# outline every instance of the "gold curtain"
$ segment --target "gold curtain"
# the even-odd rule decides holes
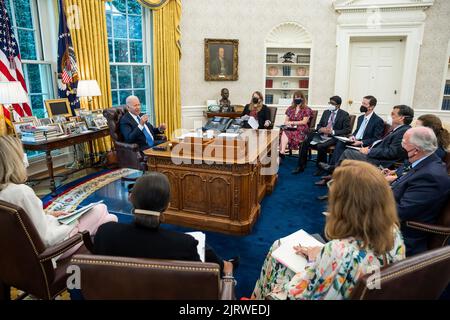
[[[0,136],[6,135],[7,133],[6,123],[3,110],[3,107],[0,103]]]
[[[69,26],[77,61],[81,80],[97,80],[102,94],[100,97],[93,97],[92,110],[104,109],[112,107],[112,101],[110,77],[109,60],[105,6],[105,0],[64,0],[65,9],[68,22],[75,22]],[[95,153],[109,151],[111,148],[111,142],[110,137],[94,140]],[[88,108],[88,104],[86,98],[81,98],[81,104],[82,108]],[[73,18],[78,12],[78,20]],[[77,29],[77,21],[79,23]]]
[[[181,0],[137,0],[143,5],[153,10],[153,61],[154,83],[154,102],[155,108],[156,124],[167,123],[167,133],[170,137],[173,131],[181,127],[181,109],[180,80],[179,63],[181,56],[179,23],[181,18]]]

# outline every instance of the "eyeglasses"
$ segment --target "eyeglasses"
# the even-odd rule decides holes
[[[331,102],[330,100],[329,104],[334,106],[338,105],[334,102]]]

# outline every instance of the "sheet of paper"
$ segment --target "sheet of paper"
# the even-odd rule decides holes
[[[202,232],[187,232],[186,234],[190,235],[195,238],[198,242],[197,249],[197,251],[202,262],[205,262],[205,251],[206,235]]]
[[[272,252],[272,257],[296,273],[301,272],[305,267],[307,263],[307,259],[301,255],[297,255],[294,250],[293,247],[300,244],[302,246],[311,247],[318,246],[322,247],[325,245],[316,239],[303,230],[300,230],[286,237],[280,239],[281,245],[277,249]]]
[[[360,147],[350,146],[346,146],[346,148],[350,148],[358,151],[362,148]]]
[[[217,136],[219,137],[226,138],[235,138],[239,136],[239,133],[221,133]]]
[[[248,120],[248,124],[250,125],[252,129],[258,129],[259,125],[258,121],[253,117],[251,115]]]
[[[334,136],[335,138],[343,142],[352,142],[352,140],[346,137],[340,136]]]
[[[68,214],[63,216],[59,216],[57,219],[60,223],[65,224],[67,225],[72,223],[93,208],[94,206],[103,202],[103,200],[98,201],[100,202],[91,203],[76,210]]]

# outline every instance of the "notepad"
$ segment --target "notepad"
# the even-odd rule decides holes
[[[186,234],[190,235],[196,239],[198,241],[197,250],[198,253],[201,261],[204,262],[205,262],[205,251],[206,235],[202,232],[187,232]]]
[[[319,246],[323,248],[324,244],[320,242],[303,230],[302,229],[286,237],[280,239],[281,245],[276,249],[272,253],[272,257],[285,266],[296,273],[300,272],[304,269],[308,262],[306,258],[300,255],[297,255],[293,247],[300,244],[302,246],[310,247],[314,247]]]
[[[353,140],[346,137],[340,136],[334,136],[335,138],[343,142],[353,142]]]
[[[95,206],[103,202],[103,200],[99,200],[101,201],[91,203],[76,210],[66,215],[61,216],[57,217],[57,220],[61,223],[66,225],[70,225],[71,224],[77,220],[83,215],[88,212]]]

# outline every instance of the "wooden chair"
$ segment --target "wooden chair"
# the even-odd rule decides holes
[[[53,268],[52,259],[81,243],[85,244],[76,252],[88,252],[92,245],[88,232],[80,233],[56,245],[46,248],[31,220],[22,208],[1,200],[0,203],[0,300],[10,300],[10,287],[26,292],[18,298],[21,299],[30,294],[39,299],[53,299],[66,290],[66,281],[69,275],[66,271],[71,259],[59,260],[57,268]]]
[[[227,300],[235,299],[234,291],[236,282],[233,277],[220,278],[220,269],[218,264],[186,261],[164,260],[93,255],[75,255],[72,260],[72,264],[79,266],[81,277],[81,291],[84,298],[88,300],[92,299],[123,300],[127,299],[138,300]]]

